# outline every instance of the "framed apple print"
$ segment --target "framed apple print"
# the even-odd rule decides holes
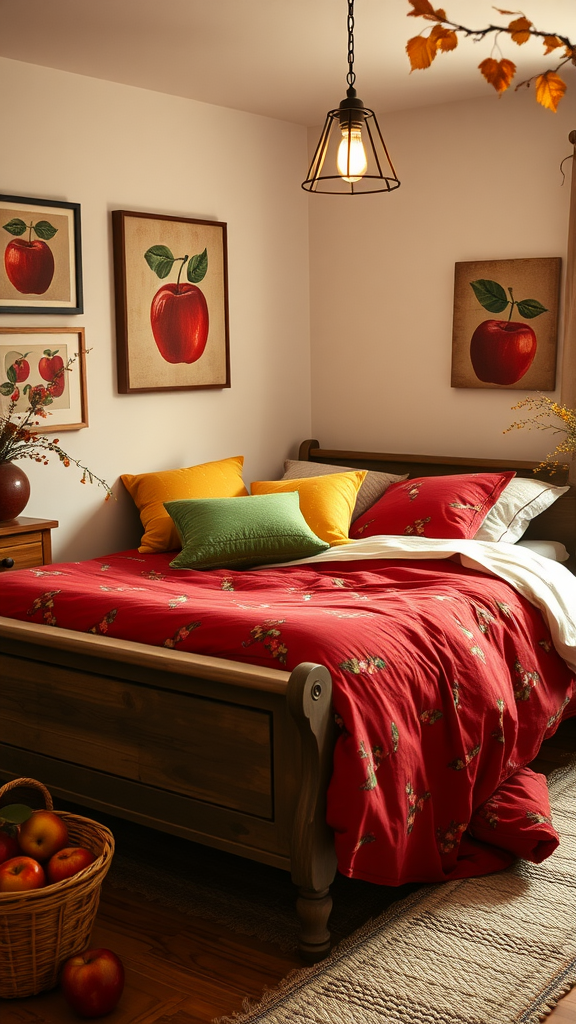
[[[5,412],[12,395],[19,394],[13,411],[17,414],[25,412],[28,407],[30,390],[34,388],[50,389],[52,402],[46,406],[47,416],[40,420],[34,432],[44,434],[75,430],[88,426],[86,377],[85,370],[85,328],[0,328],[0,411]]]
[[[230,387],[226,223],[127,211],[112,211],[114,253],[118,390],[123,394],[140,392]]]
[[[505,388],[509,390],[553,391],[555,387],[561,264],[561,257],[456,262],[455,271],[451,386],[464,388]]]
[[[80,212],[80,204],[14,196],[0,195],[0,241],[2,252],[0,267],[0,313],[81,314],[83,310]]]

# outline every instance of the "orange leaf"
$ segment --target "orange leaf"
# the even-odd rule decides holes
[[[418,69],[424,69],[429,67],[436,55],[436,44],[430,42],[430,37],[417,36],[409,40],[406,46],[406,51],[408,55],[411,67],[411,71]]]
[[[503,15],[513,15],[519,13],[513,11],[501,9],[500,9],[496,7],[494,9],[499,13]]]
[[[500,93],[506,90],[509,86],[516,71],[516,67],[514,63],[506,59],[498,61],[492,58],[487,58],[479,64],[479,69],[488,82]]]
[[[458,44],[458,38],[456,32],[452,30],[444,28],[440,25],[435,25],[430,34],[429,39],[434,41],[436,50],[440,50],[444,52],[450,51],[456,48]]]
[[[436,20],[434,9],[429,1],[430,0],[407,0],[412,5],[414,9],[408,12],[407,16],[411,16],[415,17],[420,16],[426,17],[433,20]]]
[[[532,22],[524,17],[520,17],[509,24],[508,29],[511,35],[512,40],[519,45],[521,45],[530,39],[530,34],[529,30],[532,26]]]
[[[556,36],[547,36],[544,38],[545,54],[547,55],[555,49],[564,45],[562,41]]]
[[[560,77],[553,71],[549,71],[537,77],[536,82],[536,98],[539,103],[546,108],[556,112],[558,104],[562,98],[566,90],[566,85]]]

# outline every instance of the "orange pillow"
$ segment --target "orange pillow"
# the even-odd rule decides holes
[[[243,496],[248,494],[242,478],[243,455],[186,468],[133,475],[122,475],[121,479],[138,508],[144,531],[138,550],[143,553],[163,552],[181,548],[181,542],[175,524],[164,507],[164,502],[177,500],[199,498],[217,498]]]
[[[367,474],[363,469],[355,471],[303,478],[287,479],[276,481],[258,481],[251,484],[251,494],[261,494],[291,491],[298,491],[301,511],[308,525],[317,536],[331,545],[348,544],[350,523],[358,492]]]

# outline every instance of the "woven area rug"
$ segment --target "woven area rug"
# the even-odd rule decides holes
[[[231,1018],[220,1018],[219,1024],[341,1024],[538,1024],[576,981],[576,767],[572,765],[554,771],[548,779],[555,826],[561,834],[561,844],[552,856],[539,866],[520,861],[500,874],[419,888],[342,942],[321,965],[293,972],[280,987],[266,994],[262,1002]]]

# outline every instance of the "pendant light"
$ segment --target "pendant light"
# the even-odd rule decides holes
[[[348,56],[347,93],[337,109],[329,111],[305,181],[301,187],[309,192],[353,195],[380,192],[389,192],[400,186],[374,113],[357,96],[354,86],[356,77],[353,69],[354,59],[354,0],[348,0]]]

